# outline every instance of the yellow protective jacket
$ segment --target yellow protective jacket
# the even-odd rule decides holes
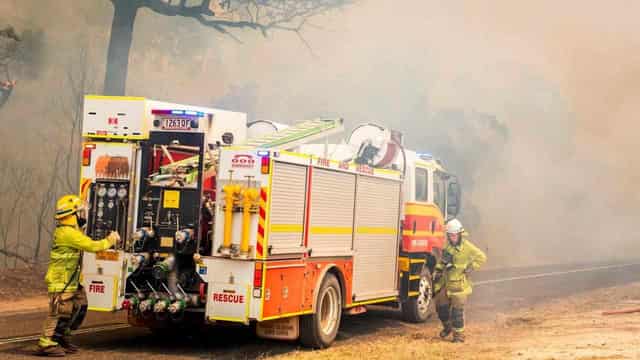
[[[440,272],[443,274],[433,288],[436,293],[444,287],[447,292],[447,296],[456,295],[468,295],[472,293],[472,282],[468,279],[467,270],[477,270],[486,262],[487,258],[484,252],[469,241],[467,233],[463,233],[459,244],[455,246],[448,242],[442,253],[449,252],[452,256],[452,262],[453,266],[447,269],[441,258],[435,268],[435,272]]]
[[[105,239],[96,242],[86,235],[75,226],[65,225],[59,225],[55,230],[52,248],[47,272],[45,278],[49,293],[56,292],[73,292],[77,290],[79,281],[80,269],[76,270],[79,265],[82,250],[83,251],[95,252],[108,249],[112,246],[112,241]]]

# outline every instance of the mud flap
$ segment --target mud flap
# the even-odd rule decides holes
[[[281,319],[270,320],[268,321],[258,322],[256,328],[256,335],[261,338],[280,340],[295,340],[299,338],[300,331],[299,326],[299,316],[294,316]]]

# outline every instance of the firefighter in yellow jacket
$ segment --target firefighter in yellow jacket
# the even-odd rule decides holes
[[[47,284],[49,297],[49,313],[44,323],[43,332],[38,345],[38,355],[63,356],[67,353],[77,352],[78,348],[69,342],[69,335],[71,330],[79,326],[86,311],[87,303],[85,291],[79,284],[81,257],[82,251],[95,252],[108,249],[115,245],[120,239],[118,233],[112,231],[106,238],[99,241],[94,241],[83,233],[81,229],[86,221],[86,211],[79,197],[72,195],[67,195],[60,198],[56,205],[56,224],[48,269],[45,278]]]
[[[453,219],[446,224],[446,231],[448,240],[441,259],[435,267],[434,278],[435,282],[434,289],[437,314],[443,325],[443,329],[440,333],[440,337],[444,339],[453,332],[453,342],[464,342],[464,306],[468,297],[472,292],[472,284],[468,276],[470,272],[479,269],[486,261],[486,255],[470,241],[459,220]]]

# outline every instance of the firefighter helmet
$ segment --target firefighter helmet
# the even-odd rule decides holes
[[[55,219],[59,220],[71,215],[75,214],[79,211],[83,209],[83,205],[81,200],[78,196],[74,195],[67,195],[60,197],[56,204],[56,208]]]
[[[464,229],[461,222],[458,219],[454,218],[447,222],[446,227],[446,232],[449,234],[457,234],[461,233],[465,230]]]

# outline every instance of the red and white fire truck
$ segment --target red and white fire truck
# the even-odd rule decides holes
[[[188,323],[256,323],[258,336],[279,339],[300,339],[304,345],[319,348],[329,346],[335,339],[342,315],[363,313],[369,304],[387,304],[399,307],[408,321],[425,322],[431,310],[431,272],[444,244],[444,222],[447,217],[457,215],[461,194],[455,176],[448,174],[438,160],[403,148],[400,134],[369,123],[356,128],[342,144],[315,143],[344,130],[341,118],[308,120],[246,140],[246,116],[241,113],[151,101],[141,98],[86,96],[83,135],[81,194],[91,207],[87,233],[98,240],[111,230],[118,230],[125,240],[118,249],[84,255],[83,282],[88,291],[90,310],[107,311],[127,310],[130,324],[155,328],[179,328]]]

